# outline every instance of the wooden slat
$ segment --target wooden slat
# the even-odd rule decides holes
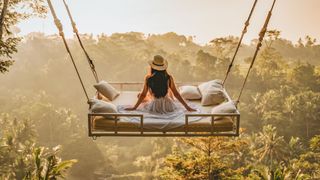
[[[140,130],[141,130],[140,134],[142,135],[144,132],[144,126],[143,122],[144,122],[143,120],[143,116],[141,116],[140,119]]]
[[[188,132],[188,124],[189,122],[188,121],[189,117],[188,119],[189,116],[186,115],[185,118],[185,133],[187,136]]]
[[[139,137],[202,137],[219,136],[238,136],[237,134],[233,132],[227,133],[217,133],[213,134],[209,133],[203,134],[190,133],[186,134],[182,133],[177,134],[171,133],[162,134],[156,133],[149,133],[145,134],[135,133],[120,133],[116,134],[112,133],[104,133],[98,132],[100,133],[92,133],[92,135],[91,137],[111,136],[122,136]]]

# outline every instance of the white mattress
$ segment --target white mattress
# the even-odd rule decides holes
[[[136,114],[144,114],[143,124],[143,128],[148,131],[149,130],[153,131],[154,130],[167,131],[178,130],[182,130],[185,125],[185,113],[191,114],[186,111],[186,112],[179,115],[178,117],[172,118],[169,116],[163,116],[159,117],[148,114],[142,113],[138,111],[129,111],[125,113]],[[134,105],[137,100],[138,91],[123,91],[112,103],[119,107],[125,105]],[[140,126],[140,118],[136,117],[121,117],[117,124],[119,125],[118,130],[125,129],[128,131],[134,131],[139,130]],[[211,117],[189,117],[189,128],[195,127],[199,128],[199,131],[203,131],[204,129],[211,130]],[[95,119],[93,126],[94,129],[105,130],[112,130],[114,125],[115,125],[114,120],[106,119],[102,117],[99,117]],[[200,100],[196,101],[187,101],[190,105],[199,109],[199,112],[193,112],[192,114],[209,114],[213,106],[201,106]],[[216,125],[225,130],[233,130],[233,123],[232,118],[226,118],[213,123]]]
[[[137,96],[139,92],[137,91],[122,91],[119,96],[114,100],[111,102],[117,106],[120,105],[133,105],[135,104],[137,100]],[[187,99],[187,103],[189,102],[196,105],[202,109],[200,110],[204,113],[210,113],[211,111],[211,109],[215,106],[202,106],[200,102],[200,100],[196,100],[188,101]]]

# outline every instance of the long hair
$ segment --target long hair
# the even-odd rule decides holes
[[[147,83],[148,87],[149,87],[156,98],[159,98],[164,97],[167,95],[168,91],[169,81],[170,77],[167,72],[166,70],[162,71],[159,71],[151,68],[151,76],[152,77],[148,78]]]

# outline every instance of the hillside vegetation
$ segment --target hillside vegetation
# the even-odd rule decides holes
[[[283,39],[277,30],[268,33],[250,76],[239,106],[241,114],[241,136],[236,138],[215,137],[209,138],[100,138],[95,141],[87,137],[87,115],[88,107],[83,93],[70,60],[59,37],[55,35],[47,36],[40,33],[32,33],[23,38],[17,49],[17,53],[13,55],[14,63],[8,67],[9,72],[0,75],[0,170],[1,178],[18,178],[37,172],[37,169],[32,169],[37,153],[48,162],[52,156],[59,159],[54,167],[64,163],[66,169],[71,167],[67,174],[68,179],[206,179],[210,177],[220,179],[269,179],[313,179],[320,178],[320,46],[309,35],[296,43]],[[147,35],[137,32],[108,34],[102,34],[96,37],[91,35],[81,35],[84,43],[95,64],[100,79],[112,82],[142,82],[148,67],[147,61],[157,54],[163,55],[169,62],[168,72],[179,82],[200,82],[215,79],[223,79],[238,40],[236,37],[225,37],[213,39],[209,44],[201,46],[195,43],[192,38],[177,34],[173,32],[155,35]],[[226,86],[227,90],[233,98],[237,97],[257,41],[253,40],[250,44],[242,45]],[[67,39],[91,97],[94,95],[94,80],[84,55],[75,39]],[[65,162],[56,156],[58,154],[63,159],[73,159]]]

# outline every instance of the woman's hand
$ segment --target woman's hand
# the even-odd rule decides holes
[[[133,111],[137,109],[134,107],[129,107],[124,109],[127,111]]]
[[[187,110],[191,112],[196,111],[198,110],[192,108],[188,106],[189,107],[186,107]]]
[[[102,100],[103,98],[103,97],[98,91],[97,93],[97,99]]]

